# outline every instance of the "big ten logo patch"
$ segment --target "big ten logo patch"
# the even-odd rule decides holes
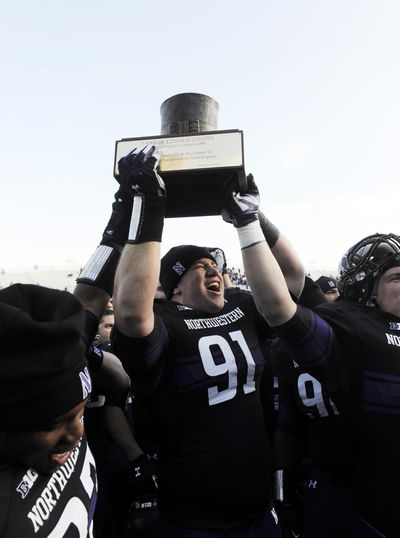
[[[21,481],[18,485],[16,489],[17,492],[20,493],[22,500],[26,497],[37,478],[38,477],[38,473],[34,470],[31,467],[24,475]]]

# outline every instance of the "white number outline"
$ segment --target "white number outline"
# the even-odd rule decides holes
[[[320,417],[324,417],[332,415],[339,415],[337,408],[333,401],[328,397],[328,401],[332,412],[330,412],[325,402],[324,396],[321,384],[316,378],[307,373],[303,373],[299,375],[297,382],[297,388],[299,396],[304,406],[310,408],[312,407],[316,409]],[[314,396],[310,398],[307,394],[306,387],[306,383],[311,383]],[[314,418],[313,412],[307,412],[307,414],[310,418]]]
[[[199,351],[205,372],[211,377],[219,376],[226,373],[228,374],[228,388],[219,390],[217,385],[208,388],[208,393],[209,405],[216,405],[232,399],[236,396],[238,384],[237,377],[237,368],[236,359],[230,344],[227,339],[219,335],[204,336],[200,338],[198,344]],[[244,395],[256,391],[255,382],[255,373],[256,365],[250,350],[241,330],[228,333],[232,341],[238,343],[245,358],[247,363],[247,377],[246,382],[243,386]],[[218,346],[225,360],[223,364],[216,364],[211,351],[211,346]]]

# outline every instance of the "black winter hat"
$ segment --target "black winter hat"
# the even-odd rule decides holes
[[[316,281],[316,282],[324,293],[325,293],[337,287],[336,279],[332,277],[324,276],[320,276]]]
[[[185,273],[195,261],[204,258],[209,258],[215,262],[215,258],[206,247],[200,247],[193,245],[182,245],[171,248],[161,260],[160,278],[160,282],[168,300],[170,299],[175,288]]]
[[[0,336],[1,340],[0,359],[0,431],[27,430],[40,430],[48,427],[51,421],[67,412],[85,399],[91,391],[91,383],[85,356],[85,347],[81,338],[84,325],[84,311],[78,299],[70,293],[34,285],[16,284],[0,291]]]

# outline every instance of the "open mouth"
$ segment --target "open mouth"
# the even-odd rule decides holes
[[[60,466],[64,465],[69,458],[72,452],[71,450],[63,453],[54,453],[50,455],[50,462],[52,466]]]
[[[73,449],[78,445],[76,445],[63,452],[55,452],[51,453],[49,457],[50,463],[53,466],[60,466],[64,465],[71,455]]]
[[[207,285],[207,290],[214,292],[220,292],[221,290],[221,285],[219,281],[213,281]]]

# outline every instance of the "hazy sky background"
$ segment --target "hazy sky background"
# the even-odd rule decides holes
[[[326,0],[250,1],[221,0],[136,2],[132,0],[17,0],[2,4],[0,20],[1,99],[0,104],[1,249],[0,268],[83,265],[100,240],[117,186],[112,174],[115,140],[125,137],[158,135],[161,124],[159,106],[169,96],[184,92],[207,93],[219,102],[218,129],[243,129],[246,170],[253,173],[261,193],[262,209],[292,241],[308,268],[335,268],[343,251],[362,236],[379,231],[399,233],[400,53],[400,3],[396,0]],[[165,226],[163,251],[175,244],[190,242],[224,247],[231,266],[239,264],[240,256],[235,231],[217,216],[197,219],[169,219]]]

